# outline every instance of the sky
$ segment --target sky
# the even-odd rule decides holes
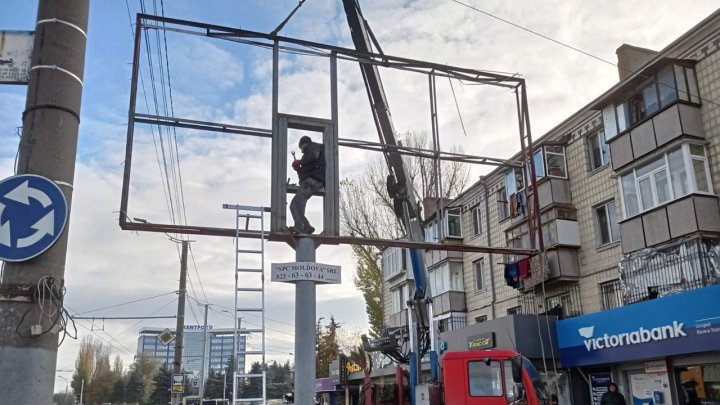
[[[71,314],[90,316],[161,316],[176,313],[179,271],[179,246],[162,234],[122,231],[117,223],[126,136],[133,42],[132,21],[141,8],[140,0],[96,0],[91,3],[77,162],[66,270],[66,304]],[[362,0],[363,11],[386,54],[485,70],[521,74],[527,81],[530,115],[534,136],[543,134],[618,82],[617,68],[448,0]],[[270,142],[234,135],[179,129],[162,144],[155,128],[137,125],[128,216],[166,224],[178,210],[169,204],[165,189],[184,197],[184,211],[179,213],[189,224],[234,228],[234,215],[221,204],[270,205]],[[165,53],[165,38],[148,31],[153,71],[144,48],[141,62],[144,86],[139,90],[138,113],[164,113],[166,107],[182,118],[270,128],[271,54],[266,50],[232,42],[168,32],[166,62],[157,52]],[[624,43],[659,50],[716,10],[716,0],[696,0],[690,5],[672,0],[606,1],[464,0],[472,6],[614,63],[615,49]],[[508,158],[519,150],[513,95],[506,89],[437,81],[441,148],[459,147],[469,154]],[[143,0],[149,15],[163,7],[166,16],[270,33],[298,3],[291,0],[169,0],[162,2]],[[218,327],[233,327],[227,310],[233,306],[234,249],[231,238],[193,237],[188,293],[196,300],[213,304],[208,323]],[[280,112],[330,118],[329,64],[326,58],[281,55]],[[317,261],[342,266],[342,285],[318,287],[317,317],[335,317],[347,331],[366,330],[367,318],[361,296],[352,283],[354,268],[349,246],[321,246],[317,253]],[[78,321],[78,340],[66,340],[58,351],[58,374],[70,379],[80,339],[88,334],[106,342],[129,366],[135,353],[138,329],[147,326],[175,327],[173,318],[141,321]],[[430,132],[427,77],[381,70],[397,131]],[[353,47],[340,0],[307,0],[280,34],[344,47]],[[357,64],[339,62],[340,138],[377,139]],[[268,282],[267,287],[268,359],[283,361],[292,358],[294,321],[293,285]],[[27,86],[0,84],[0,177],[12,176]],[[0,1],[0,30],[33,30],[37,2],[22,0]],[[378,156],[343,148],[339,155],[341,178],[361,175],[368,162],[379,162]],[[166,179],[161,149],[174,147],[168,139],[177,139],[176,167],[180,167],[182,190],[173,181],[179,174]],[[294,251],[284,243],[267,243],[266,264],[294,261]],[[202,307],[190,299],[186,318],[188,324],[202,324]],[[308,213],[312,223],[320,222],[319,203],[311,202]],[[471,180],[493,168],[474,166]],[[56,379],[56,391],[65,390],[65,380]],[[162,64],[170,73],[170,79],[158,75]],[[243,322],[258,323],[258,318],[247,314]],[[161,101],[169,99],[170,87],[173,94],[171,108]],[[291,133],[290,149],[301,133]]]

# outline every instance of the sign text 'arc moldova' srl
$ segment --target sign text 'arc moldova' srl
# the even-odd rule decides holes
[[[60,237],[65,227],[68,216],[68,205],[64,195],[56,183],[46,178],[37,175],[25,174],[10,177],[0,181],[0,260],[11,262],[18,262],[32,259],[49,249]]]
[[[294,262],[290,263],[273,263],[271,266],[271,281],[279,282],[313,281],[318,283],[333,284],[337,284],[341,283],[341,267],[337,266],[311,262]]]

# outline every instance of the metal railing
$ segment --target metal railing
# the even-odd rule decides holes
[[[720,246],[717,241],[708,239],[695,239],[662,249],[649,249],[627,256],[618,264],[620,279],[601,285],[601,292],[604,308],[609,309],[616,306],[618,292],[622,290],[622,298],[621,305],[637,302],[720,283]]]
[[[435,321],[436,323],[438,332],[445,332],[465,327],[467,326],[467,318],[466,313],[451,313],[450,316],[443,319],[439,319]]]
[[[545,299],[543,299],[543,293],[532,291],[519,294],[518,299],[520,306],[520,314],[555,315],[560,319],[564,319],[579,316],[583,314],[581,303],[581,298],[579,285],[575,283],[570,283],[552,287],[545,292]]]

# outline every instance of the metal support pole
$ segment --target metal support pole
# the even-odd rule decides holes
[[[80,405],[84,405],[83,399],[84,395],[84,377],[81,382],[81,391],[80,395],[79,402]]]
[[[182,373],[182,354],[183,348],[184,326],[185,303],[186,297],[186,285],[188,262],[188,241],[182,241],[181,266],[181,271],[179,283],[178,314],[177,315],[176,332],[173,368],[173,373],[178,374]],[[178,405],[181,394],[172,394],[171,401],[172,405]]]
[[[23,130],[18,153],[17,174],[36,174],[57,182],[65,196],[70,209],[74,178],[83,83],[89,0],[39,0],[37,20],[23,121]],[[21,322],[21,318],[36,320],[40,318],[40,309],[36,304],[28,302],[2,301],[0,305],[0,373],[0,389],[3,404],[47,404],[52,402],[58,347],[58,333],[52,332],[30,338],[20,336],[15,328],[25,336],[30,336],[31,322]],[[5,262],[2,285],[36,286],[42,276],[51,276],[64,283],[68,236],[67,229],[53,246],[36,258],[22,262]],[[51,328],[50,322],[43,321],[43,327]]]
[[[200,379],[199,395],[201,399],[201,403],[204,396],[205,374],[205,366],[207,358],[207,351],[208,329],[208,313],[209,305],[205,303],[204,320],[204,325],[203,334],[204,332],[203,341],[203,350],[201,368]]]
[[[316,316],[316,285],[314,281],[297,281],[296,286],[295,313],[295,367],[294,390],[294,404],[314,404],[315,392],[315,371],[316,363],[315,350],[316,338],[315,333],[316,326],[315,322]],[[298,238],[296,248],[296,262],[316,262],[315,243],[311,238]]]

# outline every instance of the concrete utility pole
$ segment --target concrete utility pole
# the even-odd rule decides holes
[[[89,0],[39,0],[32,59],[18,160],[18,174],[36,174],[53,180],[60,186],[70,207],[73,187],[82,91],[89,7]],[[58,346],[58,334],[53,332],[32,338],[21,337],[15,332],[22,316],[27,312],[26,319],[38,319],[40,308],[30,302],[0,301],[0,365],[0,389],[3,404],[46,404],[52,402]],[[35,286],[40,278],[47,275],[63,281],[68,238],[66,230],[55,244],[41,255],[29,261],[5,264],[2,288],[14,285]],[[30,322],[20,328],[23,334],[30,335]]]
[[[207,359],[207,351],[208,329],[208,313],[209,305],[205,303],[204,318],[204,324],[203,335],[204,333],[203,342],[203,352],[202,359],[200,376],[200,380],[199,395],[201,399],[201,403],[204,396],[205,374],[205,363]]]
[[[182,241],[181,266],[181,271],[179,283],[179,290],[176,332],[173,368],[173,374],[182,374],[182,355],[183,347],[184,325],[184,321],[186,294],[186,284],[188,264],[188,241]],[[182,394],[177,394],[171,393],[171,405],[179,405]]]
[[[316,305],[316,281],[296,281],[295,318],[295,367],[294,390],[294,404],[315,404],[315,374],[316,362],[315,351],[316,337],[315,333]],[[296,253],[296,262],[316,262],[315,242],[310,238],[297,238]]]

